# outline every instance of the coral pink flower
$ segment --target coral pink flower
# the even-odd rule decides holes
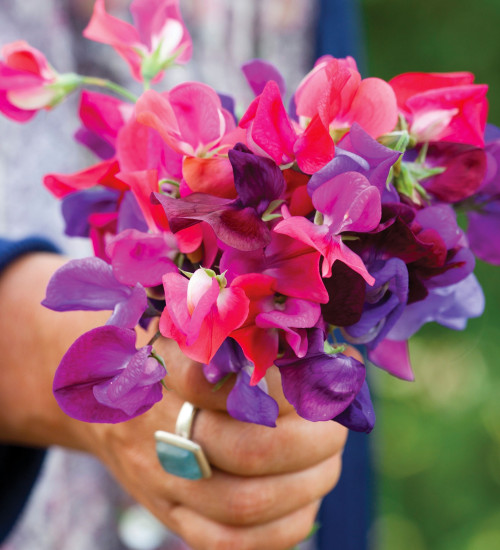
[[[0,61],[0,111],[6,116],[19,122],[24,122],[30,119],[41,109],[48,109],[54,106],[78,85],[80,79],[75,75],[58,75],[50,65],[42,53],[28,44],[24,41],[18,41],[4,45],[0,52],[5,61]]]
[[[214,276],[214,273],[204,269],[198,269],[189,279],[177,273],[167,273],[163,278],[166,306],[161,316],[159,328],[164,337],[175,339],[183,353],[193,360],[208,364],[215,354],[224,340],[236,329],[241,326],[247,317],[249,308],[249,300],[241,288],[231,286],[225,288],[223,278]]]
[[[395,91],[400,111],[408,121],[411,133],[421,142],[428,141],[447,141],[465,143],[482,147],[484,143],[484,132],[488,108],[486,96],[488,86],[473,84],[474,75],[466,72],[454,73],[404,73],[393,78],[389,83]]]
[[[378,78],[361,79],[353,58],[341,59],[336,59],[330,56],[324,56],[318,60],[314,68],[300,83],[294,96],[297,114],[301,117],[303,122],[312,119],[317,115],[329,131],[338,132],[340,137],[356,121],[373,139],[393,130],[397,121],[397,107],[394,93],[388,83]]]
[[[129,65],[135,78],[140,81],[145,80],[159,79],[164,69],[173,62],[184,63],[191,59],[192,45],[191,39],[181,17],[178,0],[133,0],[130,10],[134,21],[133,25],[109,15],[105,10],[104,0],[96,0],[92,17],[83,33],[86,38],[112,46],[125,60]]]
[[[183,176],[190,190],[194,192],[207,192],[218,197],[234,198],[236,194],[231,166],[227,157],[227,151],[242,139],[242,131],[237,129],[233,117],[230,112],[223,108],[218,94],[209,86],[196,82],[185,82],[162,94],[150,90],[141,96],[136,105],[136,116],[138,122],[156,130],[168,146],[177,153],[184,156],[183,165]]]

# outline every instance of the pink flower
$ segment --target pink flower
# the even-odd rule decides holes
[[[24,41],[17,41],[6,45],[0,50],[4,61],[0,61],[0,111],[6,116],[19,122],[25,122],[32,118],[40,109],[49,109],[59,102],[79,84],[80,80],[75,74],[58,75],[49,64],[43,54]]]
[[[247,317],[249,308],[249,301],[243,290],[237,287],[226,287],[223,276],[216,277],[214,272],[199,268],[189,279],[177,273],[166,273],[163,278],[166,305],[161,316],[159,328],[164,337],[175,339],[183,353],[193,360],[208,364],[215,354],[224,340],[236,329],[241,326]]]
[[[330,56],[324,56],[318,60],[314,68],[300,83],[295,94],[296,112],[301,118],[301,125],[317,116],[329,131],[337,132],[339,137],[356,122],[372,137],[376,138],[394,129],[397,121],[397,109],[395,95],[388,83],[378,78],[361,79],[354,60],[349,57],[345,59],[336,59]]]
[[[488,103],[486,97],[488,86],[473,84],[474,75],[466,72],[454,73],[404,73],[393,78],[389,83],[395,91],[399,109],[408,121],[412,135],[420,142],[431,141],[447,141],[465,143],[482,147],[484,143],[484,132],[488,108]]]
[[[381,217],[381,205],[380,194],[376,187],[371,185],[365,176],[356,172],[345,172],[334,177],[317,188],[312,195],[312,200],[315,207],[323,216],[323,223],[318,225],[301,216],[291,216],[285,207],[281,210],[285,218],[274,227],[275,232],[284,234],[303,242],[320,252],[324,258],[322,269],[322,277],[328,277],[332,276],[332,267],[335,261],[339,260],[361,275],[369,285],[373,285],[374,279],[368,272],[361,258],[342,241],[341,233],[345,231],[364,232],[373,230],[379,222]]]
[[[222,105],[218,94],[210,86],[196,82],[185,82],[162,94],[150,90],[141,96],[136,105],[136,114],[138,122],[156,130],[171,149],[184,157],[183,162],[183,176],[190,190],[194,192],[207,192],[218,197],[234,198],[236,194],[231,166],[226,153],[241,138],[241,132],[236,127],[233,117]]]
[[[134,25],[118,19],[106,13],[104,0],[96,0],[92,17],[83,33],[86,38],[112,46],[125,60],[129,65],[133,75],[138,81],[147,80],[159,80],[162,75],[162,71],[174,62],[185,63],[190,59],[192,50],[192,43],[188,32],[182,20],[178,0],[133,0],[130,10],[132,14]]]
[[[334,143],[326,127],[317,115],[304,130],[299,127],[290,120],[285,109],[278,84],[273,81],[268,81],[261,94],[252,102],[240,121],[240,127],[246,129],[248,146],[255,154],[268,156],[279,165],[288,164],[295,161],[303,172],[311,174],[326,165],[334,157]]]

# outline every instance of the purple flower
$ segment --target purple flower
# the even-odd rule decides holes
[[[268,395],[266,382],[263,378],[257,385],[250,385],[250,375],[247,371],[251,369],[251,363],[244,355],[238,343],[230,337],[226,339],[208,365],[203,366],[205,376],[209,382],[216,383],[223,379],[227,374],[233,373],[237,374],[235,384],[227,397],[227,409],[230,415],[237,420],[275,427],[279,411],[276,401]]]
[[[348,341],[367,344],[370,348],[375,347],[385,336],[396,323],[406,307],[408,296],[408,271],[404,262],[397,258],[389,258],[386,262],[380,261],[370,267],[370,272],[375,278],[375,284],[371,287],[367,287],[364,309],[360,320],[354,324],[344,329],[348,336]]]
[[[279,88],[282,98],[286,93],[286,84],[284,78],[276,67],[270,63],[261,59],[253,59],[242,65],[241,69],[249,85],[256,96],[260,95],[268,81],[272,80],[276,82]]]
[[[106,324],[129,328],[135,327],[147,306],[147,297],[144,288],[139,284],[131,288],[118,282],[113,274],[112,267],[99,258],[91,258],[72,260],[56,271],[50,280],[46,292],[46,296],[42,303],[45,307],[57,311],[86,310],[86,311],[113,310],[113,314]]]
[[[496,265],[500,265],[500,129],[488,124],[485,136],[486,144],[485,149],[487,161],[487,168],[485,177],[477,194],[462,203],[468,212],[468,222],[467,234],[472,251],[483,261]]]
[[[276,360],[276,364],[280,369],[284,394],[287,399],[295,408],[298,414],[307,420],[316,421],[321,421],[333,419],[344,411],[353,402],[361,388],[365,379],[365,368],[363,364],[352,357],[348,357],[340,353],[334,354],[328,354],[324,352],[324,342],[323,331],[319,329],[311,329],[309,333],[309,348],[306,356],[299,359],[290,353],[281,359]]]
[[[113,423],[126,421],[145,412],[162,398],[162,388],[160,382],[166,374],[164,367],[150,355],[152,347],[147,345],[139,350],[135,349],[135,331],[113,326],[105,326],[91,330],[77,339],[65,354],[55,374],[53,388],[55,397],[62,410],[71,417],[84,422]]]
[[[65,196],[62,200],[62,214],[66,224],[65,233],[70,236],[88,237],[90,232],[89,215],[96,213],[111,213],[116,211],[118,206],[118,201],[121,195],[120,191],[98,186],[91,189],[76,191]]]
[[[382,196],[385,189],[389,172],[393,164],[398,160],[400,153],[393,151],[382,145],[372,138],[355,122],[350,131],[335,150],[335,157],[323,168],[314,174],[308,184],[309,195],[326,182],[341,174],[348,172],[358,172],[367,178],[371,185],[375,186]]]
[[[372,431],[375,423],[375,414],[372,403],[367,382],[365,380],[360,390],[353,401],[351,403],[343,412],[336,416],[333,420],[343,425],[349,429],[355,431],[368,433]]]
[[[431,288],[427,297],[423,300],[408,305],[396,324],[388,334],[387,337],[392,340],[403,341],[408,339],[420,329],[423,324],[434,321],[449,328],[462,331],[466,326],[468,318],[479,317],[483,312],[485,302],[482,290],[475,276],[471,274],[458,283],[445,287]]]

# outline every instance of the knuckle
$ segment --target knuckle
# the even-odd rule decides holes
[[[274,499],[273,493],[265,483],[259,483],[254,480],[249,480],[241,483],[228,495],[226,502],[228,516],[228,520],[231,524],[242,525],[249,525],[261,522],[269,516],[269,512],[273,509]]]
[[[256,431],[255,426],[250,425],[241,431],[236,440],[233,449],[233,456],[238,465],[243,466],[248,475],[257,475],[267,471],[270,463],[272,462],[273,448],[272,444],[268,444],[267,438],[263,437],[256,437]]]

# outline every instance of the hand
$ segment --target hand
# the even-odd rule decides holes
[[[269,384],[280,405],[281,413],[275,429],[236,421],[225,412],[225,399],[230,386],[214,392],[204,377],[200,366],[183,356],[174,342],[162,340],[156,349],[166,359],[168,373],[167,384],[174,389],[164,395],[163,400],[142,416],[120,425],[94,425],[93,451],[107,466],[126,490],[196,550],[225,549],[286,549],[306,538],[314,522],[321,498],[334,487],[340,474],[342,449],[345,442],[346,430],[335,422],[310,423],[297,416],[280,391],[277,371],[269,373]],[[188,481],[166,473],[157,462],[153,432],[158,429],[174,432],[178,412],[185,399],[202,408],[195,420],[192,438],[202,446],[213,468],[213,477],[207,480]]]
[[[68,417],[58,408],[51,391],[53,373],[65,351],[80,334],[104,323],[109,315],[105,313],[78,312],[56,313],[40,307],[48,278],[65,260],[50,254],[34,254],[20,259],[9,267],[0,280],[0,297],[3,309],[0,324],[0,346],[4,366],[0,386],[0,399],[3,404],[0,425],[3,440],[34,445],[57,444],[90,452],[99,457],[126,490],[196,550],[287,549],[306,537],[314,521],[320,500],[336,483],[340,474],[342,450],[347,430],[333,422],[310,423],[297,416],[282,394],[277,369],[271,369],[267,378],[271,393],[279,403],[280,415],[275,429],[236,421],[226,413],[225,404],[229,383],[216,393],[205,379],[200,366],[185,357],[173,341],[159,340],[157,349],[167,362],[167,383],[172,389],[147,413],[128,422],[114,425],[81,423]],[[154,432],[158,429],[174,432],[178,410],[186,399],[202,409],[195,420],[192,438],[201,444],[213,468],[213,477],[207,480],[189,481],[168,474],[160,466],[155,451]],[[141,333],[139,345],[144,345],[150,336]]]

